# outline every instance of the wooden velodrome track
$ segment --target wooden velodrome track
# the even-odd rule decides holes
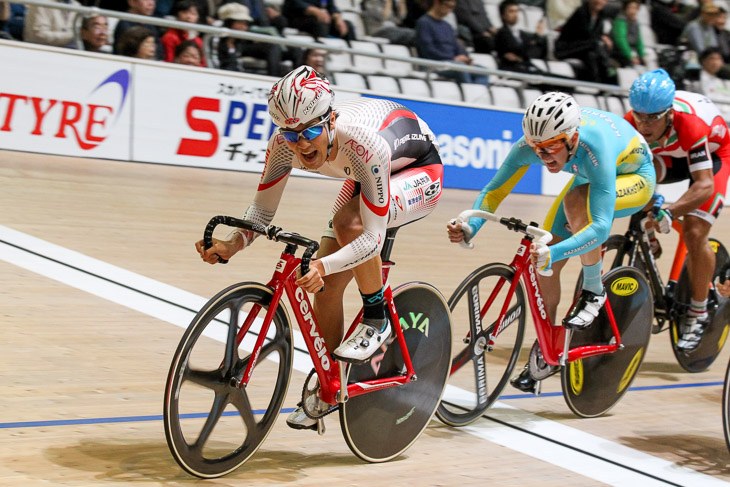
[[[352,455],[341,436],[336,416],[330,417],[326,436],[286,428],[283,413],[268,440],[248,464],[224,478],[203,482],[184,473],[168,454],[161,418],[163,389],[172,354],[192,314],[180,307],[196,308],[221,288],[241,280],[268,281],[282,247],[261,239],[226,266],[202,264],[193,247],[209,217],[218,214],[242,215],[257,185],[259,175],[177,167],[79,159],[0,151],[0,318],[2,325],[0,419],[0,486],[74,485],[271,485],[374,484],[397,485],[594,486],[730,485],[730,460],[721,429],[721,383],[729,353],[726,348],[709,371],[698,374],[683,373],[672,355],[667,334],[654,335],[646,358],[632,389],[606,417],[578,420],[558,394],[526,396],[508,387],[498,406],[469,428],[453,429],[434,419],[421,438],[401,457],[386,464],[365,464]],[[418,279],[435,284],[447,298],[463,277],[483,262],[510,260],[519,239],[498,226],[483,230],[471,252],[447,243],[444,222],[472,204],[476,192],[447,190],[433,215],[402,230],[395,242],[392,284]],[[275,222],[288,230],[317,238],[341,183],[292,177]],[[514,195],[507,199],[498,213],[541,221],[549,204],[549,197]],[[295,370],[284,407],[291,408],[297,403],[304,374]],[[730,244],[730,216],[722,215],[712,234]],[[523,363],[534,335],[530,319],[519,364]],[[353,288],[347,297],[348,314],[354,313],[359,300]],[[545,393],[560,392],[558,377],[545,381]],[[675,235],[662,238],[665,254],[671,256]],[[573,282],[565,285],[561,311],[566,308]],[[572,281],[578,269],[575,261],[566,269]],[[616,222],[614,232],[624,232],[627,220]],[[666,274],[670,256],[660,262]]]

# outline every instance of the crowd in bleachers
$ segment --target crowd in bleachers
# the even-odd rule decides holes
[[[629,87],[636,77],[647,70],[665,66],[678,85],[730,103],[730,32],[726,27],[728,15],[726,0],[448,0],[51,0],[188,22],[190,29],[174,29],[102,16],[82,17],[70,11],[0,1],[0,37],[50,45],[178,63],[279,76],[305,61],[315,65],[341,86],[378,91],[519,108],[527,105],[538,91],[550,87],[544,83],[533,85],[515,78],[458,71],[427,69],[402,61],[316,49],[309,50],[231,37],[202,36],[194,26],[201,24],[316,42],[332,47],[345,47],[395,56],[416,57],[529,74]],[[605,97],[600,89],[576,86],[575,91],[585,103],[608,109],[608,103],[626,105],[621,97]]]

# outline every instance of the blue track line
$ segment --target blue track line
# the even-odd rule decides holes
[[[147,416],[111,417],[103,418],[76,419],[66,420],[34,421],[0,423],[0,429],[25,428],[57,426],[64,426],[98,424],[124,423],[128,422],[161,421],[164,417],[161,415],[149,415]],[[632,387],[628,390],[632,392],[643,391],[716,386],[722,386],[724,382],[709,382],[705,383],[677,384],[672,385]],[[500,396],[499,400],[505,400],[534,398],[538,396],[531,394],[520,394],[516,395],[506,395]],[[182,419],[206,418],[208,413],[194,413],[181,415]],[[540,397],[554,397],[564,395],[560,392],[540,394]],[[230,416],[239,415],[235,411],[223,412],[223,416]],[[284,408],[279,412],[286,414],[292,412],[295,408]],[[254,410],[254,414],[264,414],[265,410]]]

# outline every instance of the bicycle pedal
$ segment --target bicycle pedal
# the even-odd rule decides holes
[[[317,432],[319,436],[321,436],[325,434],[326,430],[323,418],[319,418],[318,420],[317,418]]]
[[[535,384],[535,388],[534,395],[536,396],[540,396],[542,391],[541,390],[541,386],[542,382],[541,380],[537,380]]]

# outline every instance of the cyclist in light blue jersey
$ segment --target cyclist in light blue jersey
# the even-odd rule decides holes
[[[550,320],[555,320],[560,297],[560,274],[569,256],[580,256],[584,274],[583,291],[563,322],[564,327],[580,330],[591,325],[606,300],[606,293],[601,281],[601,245],[608,239],[613,219],[630,215],[642,209],[650,200],[654,192],[656,176],[649,147],[640,134],[621,117],[598,109],[580,108],[574,98],[564,93],[552,92],[538,97],[528,108],[523,119],[523,135],[513,147],[495,176],[480,193],[473,208],[494,212],[532,164],[544,165],[550,173],[567,172],[574,176],[556,199],[547,215],[544,226],[554,237],[549,245],[534,243],[530,250],[533,262],[538,269],[540,283]],[[474,237],[484,223],[484,219],[472,218],[466,226],[447,225],[451,242],[467,241]],[[520,375],[511,381],[514,386],[525,391],[534,391],[535,382],[526,366]]]

